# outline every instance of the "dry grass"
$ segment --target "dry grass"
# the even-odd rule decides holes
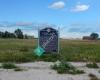
[[[52,61],[56,61],[58,59],[70,61],[85,61],[100,62],[100,41],[91,41],[75,40],[60,40],[60,54],[58,56],[52,55],[48,54],[50,55],[45,55],[45,54],[39,58],[33,53],[34,50],[37,46],[37,40],[35,39],[23,39],[25,40],[17,39],[0,39],[0,62],[4,62],[8,61],[15,62],[24,62],[38,60]]]

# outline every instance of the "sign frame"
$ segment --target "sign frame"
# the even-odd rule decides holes
[[[41,47],[40,42],[40,31],[47,28],[50,28],[56,31],[57,35],[57,43],[58,41],[57,46],[57,52],[50,51],[52,52],[49,53],[59,53],[60,51],[60,41],[59,43],[60,39],[59,36],[60,38],[60,32],[58,27],[58,30],[51,27],[46,27],[42,29],[38,28],[38,47]]]

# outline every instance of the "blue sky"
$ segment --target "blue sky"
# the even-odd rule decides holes
[[[58,26],[56,27],[60,27],[60,33],[61,37],[66,38],[80,38],[85,35],[90,35],[91,32],[96,32],[100,34],[100,4],[99,6],[100,0],[0,0],[0,27],[1,31],[3,31],[7,30],[13,32],[16,28],[20,28],[22,29],[24,33],[37,36],[37,28],[36,28],[38,24],[41,25],[45,24],[48,25],[53,25],[51,24]]]

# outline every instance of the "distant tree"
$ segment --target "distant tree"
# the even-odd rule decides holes
[[[10,38],[16,38],[15,34],[14,33],[10,33]]]
[[[91,33],[90,37],[94,40],[97,40],[99,36],[97,33]]]
[[[3,33],[0,31],[0,38],[2,38]]]
[[[24,36],[25,39],[28,39],[28,35],[26,33]]]
[[[9,38],[10,37],[10,33],[7,31],[6,30],[3,36],[5,38]]]
[[[23,37],[23,31],[22,33],[21,29],[16,29],[14,33],[15,33],[16,37],[20,39],[23,39],[24,35]]]
[[[1,35],[2,35],[2,38],[5,38],[5,33],[3,31]]]

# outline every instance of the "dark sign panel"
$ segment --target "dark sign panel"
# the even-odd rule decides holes
[[[43,48],[45,51],[46,52],[58,52],[58,31],[52,28],[46,28],[39,31],[39,46]]]

